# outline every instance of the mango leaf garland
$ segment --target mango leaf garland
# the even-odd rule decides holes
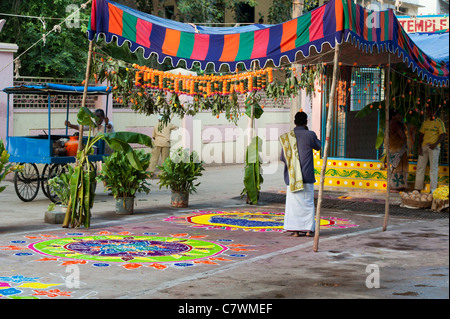
[[[91,73],[97,84],[108,80],[111,87],[114,101],[125,106],[130,106],[132,110],[145,115],[163,114],[163,123],[167,123],[171,115],[176,114],[182,118],[186,115],[194,115],[202,111],[211,111],[213,116],[224,116],[236,125],[240,115],[239,94],[244,96],[247,116],[250,103],[255,103],[255,115],[259,117],[263,110],[259,106],[259,92],[264,91],[268,97],[275,100],[284,97],[293,97],[297,95],[300,89],[306,89],[310,95],[314,90],[314,82],[322,76],[324,66],[318,65],[304,67],[302,73],[297,74],[295,68],[281,68],[281,77],[286,76],[283,84],[278,80],[274,81],[274,69],[268,68],[247,72],[228,74],[205,74],[196,76],[191,74],[176,74],[138,65],[103,57],[95,52],[92,67]],[[190,99],[179,99],[183,95]]]

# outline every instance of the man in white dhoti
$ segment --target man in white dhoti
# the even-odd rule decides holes
[[[304,236],[312,237],[315,229],[315,224],[314,183],[316,182],[314,172],[313,149],[317,150],[321,150],[321,143],[314,132],[307,129],[307,114],[303,112],[298,112],[295,116],[294,122],[296,126],[293,130],[280,136],[280,140],[282,147],[281,158],[279,159],[285,163],[284,178],[287,186],[284,226],[285,231],[293,232],[290,234],[295,237]]]

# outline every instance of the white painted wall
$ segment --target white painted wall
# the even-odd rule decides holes
[[[200,112],[189,121],[181,119],[176,115],[171,122],[181,128],[172,132],[172,150],[181,146],[188,147],[202,154],[202,160],[209,164],[214,163],[218,164],[225,163],[243,163],[245,159],[245,154],[248,138],[248,117],[241,115],[236,126],[222,115],[218,119],[209,112]],[[255,133],[264,140],[261,156],[264,162],[273,162],[278,161],[281,149],[278,141],[278,137],[289,130],[289,123],[290,109],[266,108],[261,118],[255,121]],[[47,109],[14,109],[12,136],[25,136],[42,134],[48,131],[48,117]],[[127,109],[115,109],[109,117],[113,122],[116,131],[130,131],[142,133],[152,136],[154,127],[157,123],[156,116],[146,116]],[[51,109],[51,122],[52,134],[65,134],[64,122],[66,118],[66,110],[60,109]],[[69,121],[76,124],[76,108],[69,112]],[[75,130],[69,129],[67,134],[72,135]]]
[[[418,9],[419,15],[436,15],[448,13],[448,5],[446,6],[445,7],[441,0],[419,0],[419,4],[423,6]]]

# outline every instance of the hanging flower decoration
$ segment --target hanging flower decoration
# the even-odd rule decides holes
[[[247,72],[228,74],[188,75],[172,73],[109,58],[105,58],[98,53],[94,53],[91,74],[92,79],[97,83],[108,82],[111,87],[114,101],[126,106],[130,105],[134,111],[148,115],[163,114],[163,122],[168,121],[172,114],[176,114],[182,117],[186,115],[193,115],[204,110],[211,111],[212,115],[219,118],[223,116],[236,124],[240,116],[246,114],[251,117],[250,107],[254,106],[254,114],[257,119],[263,112],[263,108],[260,104],[261,98],[259,92],[264,91],[268,97],[274,100],[283,97],[293,97],[297,95],[299,90],[305,88],[310,95],[314,90],[314,81],[320,77],[323,69],[322,65],[305,67],[302,73],[296,74],[295,68],[284,68],[278,69],[268,68]],[[286,80],[283,84],[278,80],[274,80],[274,73],[277,69],[286,71]],[[245,112],[240,112],[239,95],[243,96]],[[179,98],[183,95],[190,98]]]

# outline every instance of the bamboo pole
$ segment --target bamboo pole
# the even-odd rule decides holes
[[[254,103],[252,103],[251,109],[250,124],[250,128],[249,137],[248,146],[250,145],[252,140],[254,136],[255,124],[254,111],[255,111],[254,107]],[[256,61],[254,61],[253,64],[253,72],[257,71],[256,70]]]
[[[93,46],[93,41],[89,41],[89,47],[87,61],[84,84],[84,88],[81,107],[85,107],[86,103],[87,95],[88,84],[90,73],[91,60],[92,56]],[[82,140],[83,142],[83,125],[79,125],[79,137],[78,150],[82,150],[83,145]]]
[[[333,74],[331,87],[329,97],[329,103],[327,119],[326,128],[326,136],[325,143],[322,160],[323,161],[322,166],[320,181],[320,186],[318,196],[318,200],[316,210],[316,214],[315,221],[316,219],[315,228],[314,243],[313,247],[314,253],[318,251],[319,236],[320,228],[320,221],[321,213],[320,215],[322,201],[324,184],[327,161],[328,152],[330,141],[331,125],[331,121],[333,112],[337,78],[340,48],[339,43],[336,43],[335,51],[334,56]]]
[[[84,88],[82,102],[82,107],[84,107],[86,103],[89,76],[90,72],[91,59],[93,47],[93,41],[90,41],[89,45],[89,49],[88,53],[86,70]],[[72,202],[74,199],[70,196],[68,205],[64,220],[62,226],[64,228],[68,228],[72,218],[71,219],[72,214],[71,210]],[[81,124],[79,127],[79,135],[78,150],[82,150],[83,132],[83,127]],[[76,158],[76,165],[78,165],[78,155]],[[73,219],[72,222],[73,224]]]
[[[385,214],[383,226],[383,231],[386,231],[387,227],[388,219],[389,215],[390,193],[390,185],[391,171],[391,167],[389,159],[390,155],[389,150],[389,118],[390,96],[390,54],[388,54],[388,64],[386,68],[387,72],[385,84],[386,89],[385,92],[385,143],[386,165],[387,175],[386,191],[385,208]]]

